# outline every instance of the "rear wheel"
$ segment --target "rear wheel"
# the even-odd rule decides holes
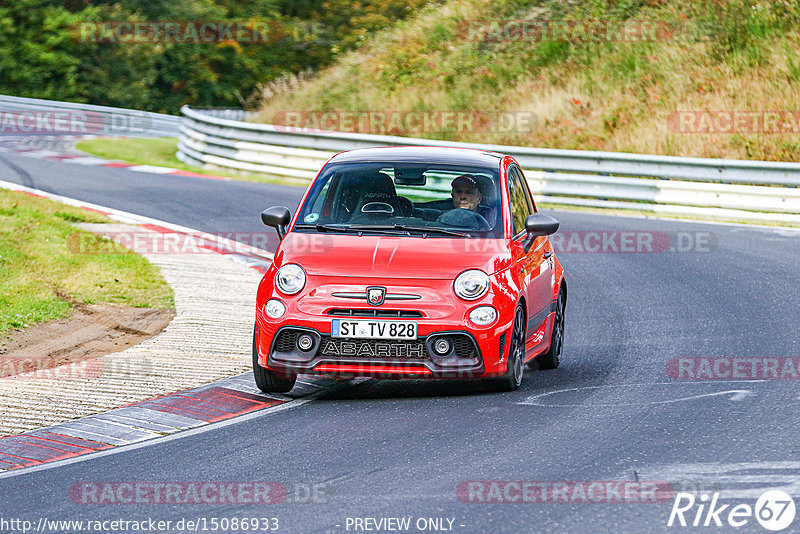
[[[525,315],[521,304],[519,304],[515,313],[514,325],[512,331],[507,362],[507,372],[502,376],[498,378],[490,378],[484,380],[484,388],[490,391],[513,391],[519,388],[523,379],[524,361],[525,331],[526,327],[525,322]]]
[[[565,300],[563,291],[559,291],[555,318],[551,336],[550,348],[547,352],[536,358],[530,363],[531,367],[543,370],[548,370],[558,368],[560,361],[560,355],[562,350],[564,333],[564,320]]]
[[[285,393],[290,391],[294,386],[296,381],[296,377],[287,377],[265,368],[261,367],[258,362],[258,355],[256,330],[254,332],[252,354],[254,376],[257,387],[264,393]]]

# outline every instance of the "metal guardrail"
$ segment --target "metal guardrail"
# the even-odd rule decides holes
[[[537,200],[563,205],[605,207],[728,219],[768,222],[800,222],[800,163],[790,163],[711,159],[535,148],[440,141],[392,136],[300,130],[246,122],[225,117],[218,111],[210,112],[183,106],[177,157],[190,164],[222,167],[286,177],[312,179],[326,160],[336,152],[357,148],[398,145],[450,146],[494,151],[512,155],[522,166]]]
[[[0,95],[0,112],[14,115],[9,123],[0,122],[0,135],[6,136],[13,135],[27,136],[38,135],[48,135],[51,131],[56,135],[63,135],[67,133],[104,136],[151,137],[176,137],[179,132],[180,117],[143,111],[85,104]],[[54,123],[59,120],[66,123],[61,131]],[[14,120],[23,115],[30,115],[26,120]],[[230,115],[242,119],[243,115]]]

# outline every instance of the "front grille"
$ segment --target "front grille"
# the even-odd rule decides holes
[[[427,358],[427,353],[424,340],[407,341],[393,340],[351,339],[336,339],[329,336],[323,336],[317,356],[324,357],[345,357],[394,358],[420,360]]]
[[[335,338],[327,334],[320,334],[297,328],[283,328],[276,336],[273,345],[272,352],[275,358],[309,361],[316,358],[328,360],[345,359],[363,359],[419,361],[432,359],[439,361],[442,357],[428,351],[427,345],[440,337],[448,339],[452,344],[453,350],[445,359],[450,361],[454,357],[464,360],[480,360],[480,354],[477,345],[470,335],[459,333],[451,333],[435,334],[431,337],[421,337],[415,340],[394,340],[351,338]],[[309,333],[320,341],[313,349],[307,352],[298,351],[297,344],[298,337],[304,333]],[[503,338],[500,342],[501,351],[503,346]]]
[[[454,351],[459,358],[476,358],[476,348],[474,343],[469,336],[461,334],[456,334],[448,336],[452,341],[454,346]]]
[[[402,310],[380,309],[376,308],[370,309],[332,309],[327,312],[327,315],[337,316],[356,317],[396,318],[422,318],[423,314],[419,311],[407,310]]]
[[[286,353],[290,353],[295,349],[297,340],[300,334],[300,331],[292,329],[283,329],[278,335],[274,345],[274,350],[277,352]]]

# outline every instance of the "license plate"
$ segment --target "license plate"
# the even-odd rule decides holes
[[[358,320],[332,319],[331,336],[337,338],[355,338],[378,339],[413,340],[417,339],[417,324],[412,321],[392,321]]]

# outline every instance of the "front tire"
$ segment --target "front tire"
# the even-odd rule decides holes
[[[296,380],[295,376],[288,377],[280,375],[275,372],[260,366],[258,362],[257,333],[257,326],[254,332],[252,353],[253,369],[256,386],[264,393],[284,393],[288,392],[294,387]]]
[[[496,378],[485,379],[483,384],[485,389],[489,391],[507,392],[517,390],[522,383],[524,367],[525,349],[525,332],[526,328],[525,319],[525,314],[521,304],[516,308],[514,323],[507,362],[507,371],[503,376]]]

